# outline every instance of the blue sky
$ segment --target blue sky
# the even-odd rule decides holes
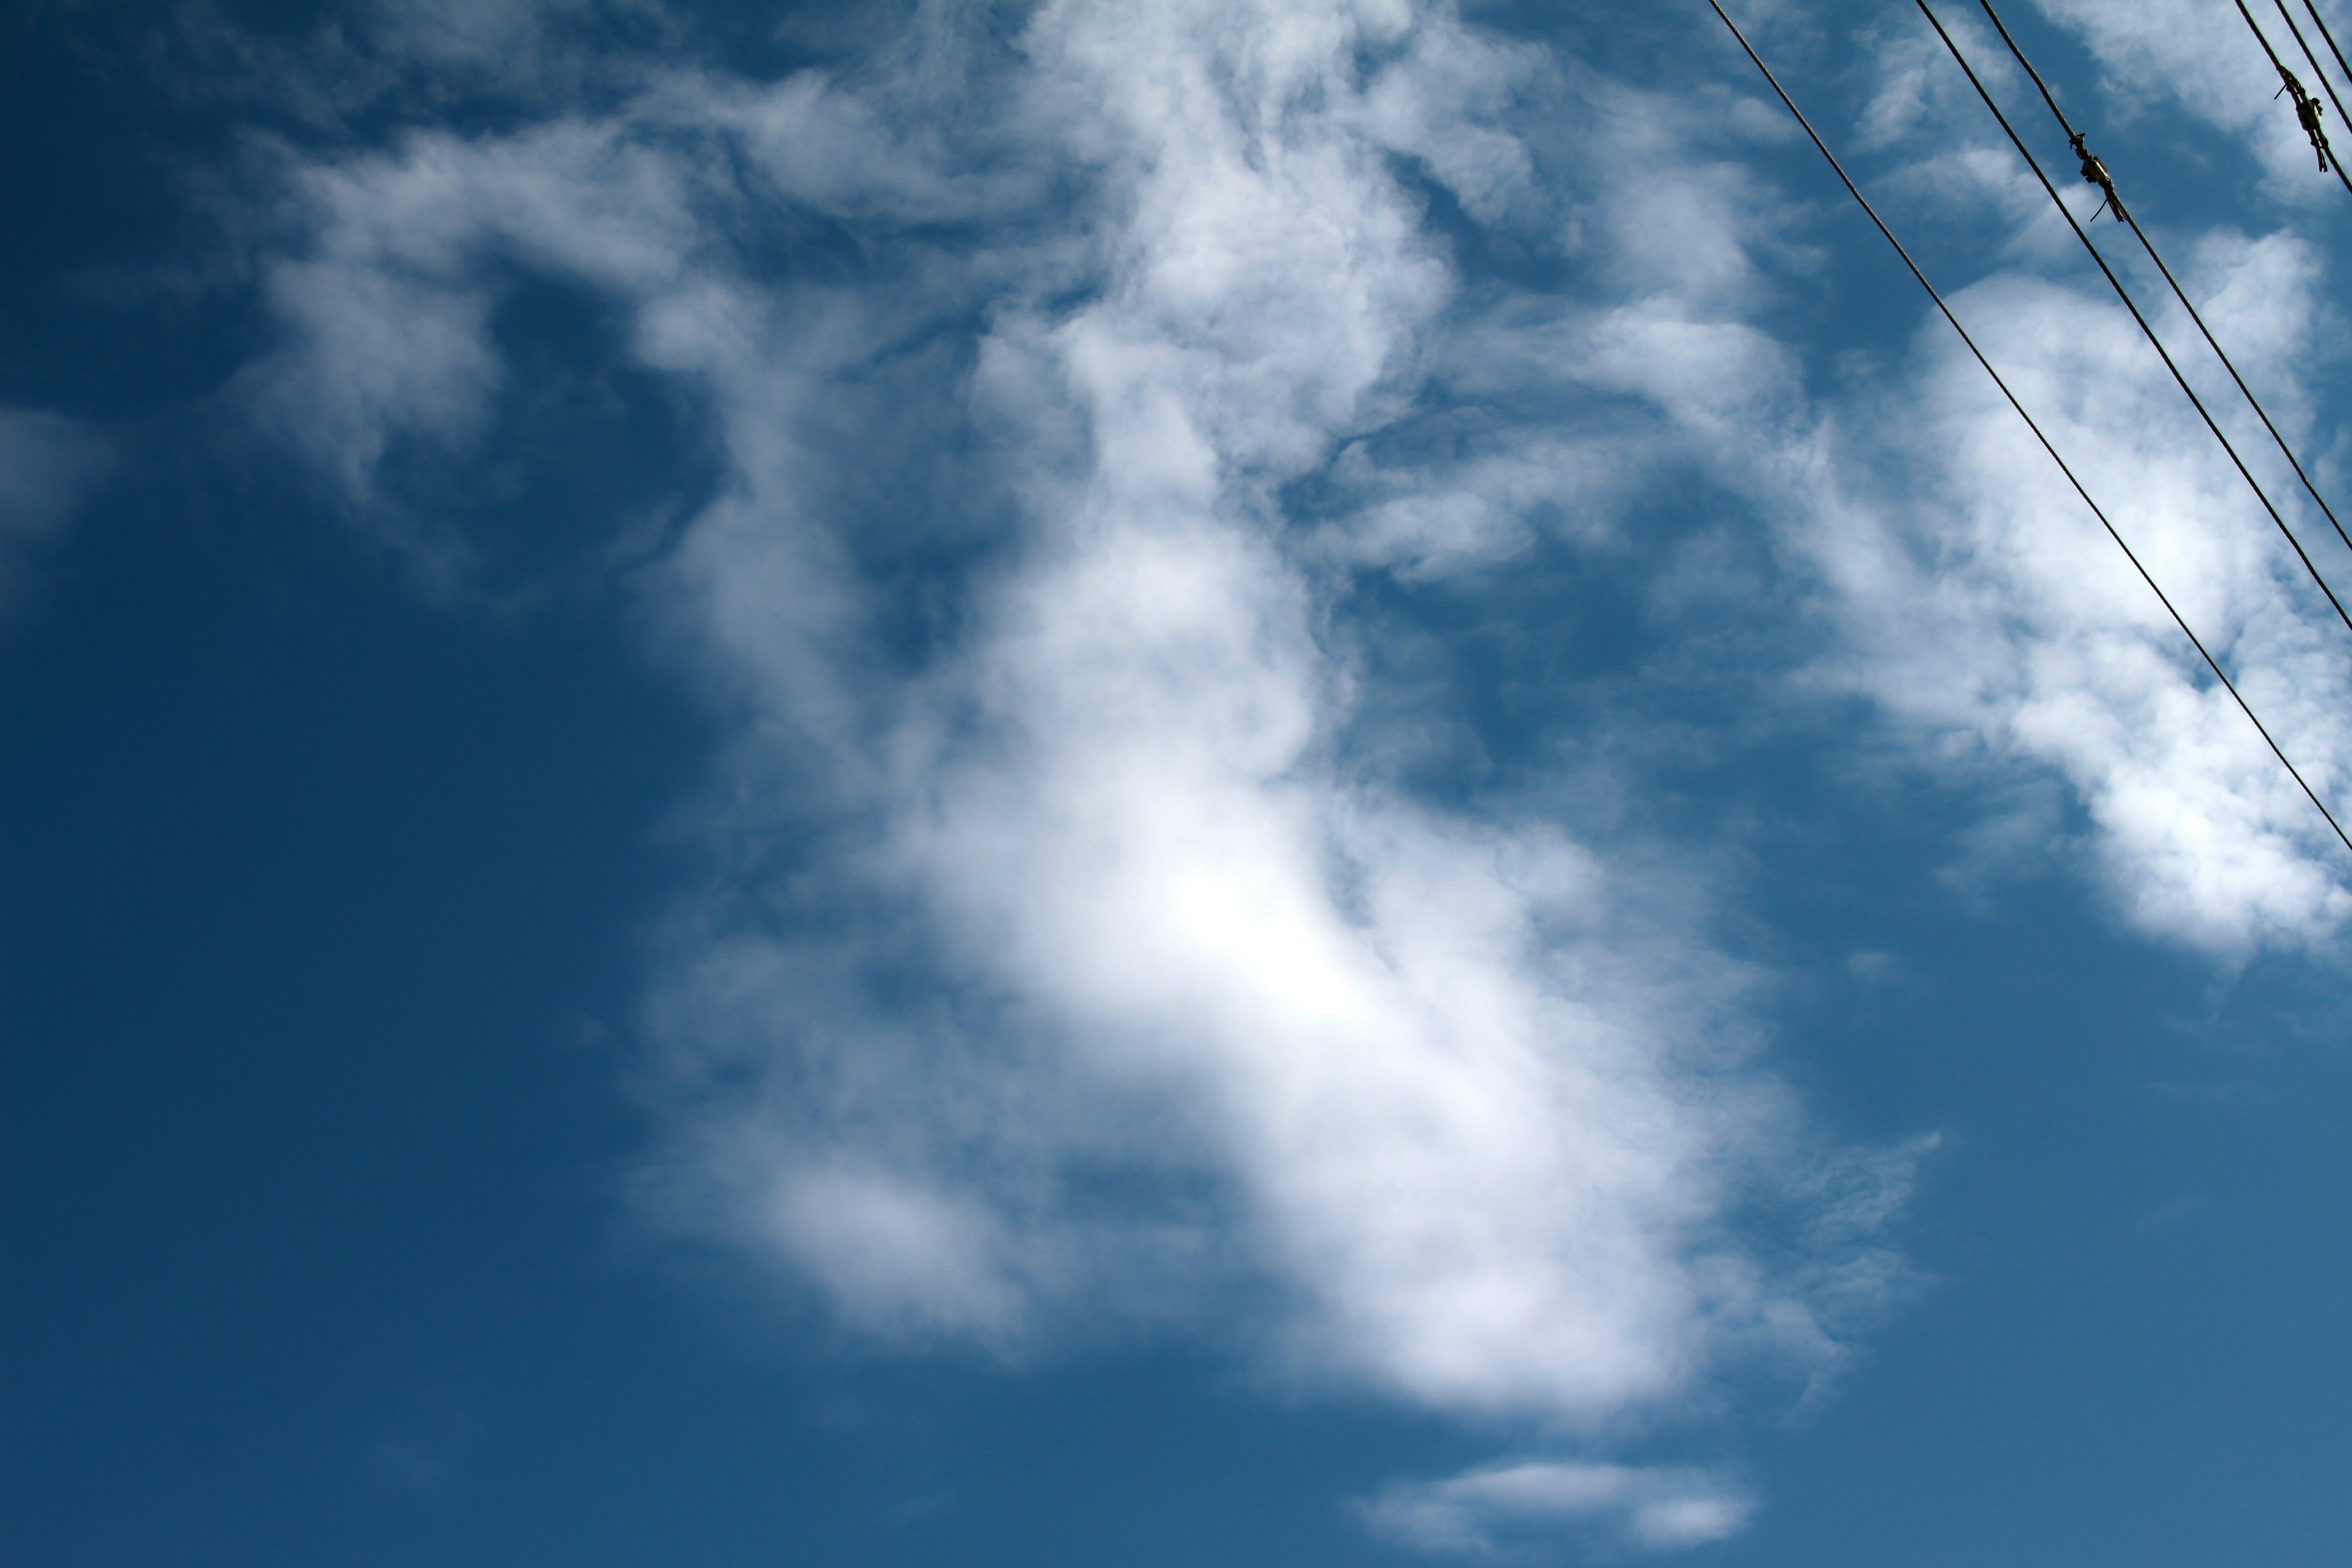
[[[1718,1563],[1727,1564],[2312,1563],[2352,1536],[2345,981],[2352,865],[1702,7],[1272,0],[728,6],[419,3],[23,6],[0,22],[0,872],[6,1555],[37,1564]],[[2325,796],[2352,784],[2352,648],[1912,7],[1774,0],[1734,11]],[[2015,0],[2011,23],[2326,490],[2343,488],[2345,191],[2323,178],[2235,10],[2199,1]],[[1938,7],[2085,216],[2096,200],[1975,11]],[[2344,557],[2251,440],[2248,458],[2326,570]]]

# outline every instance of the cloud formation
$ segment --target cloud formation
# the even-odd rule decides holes
[[[2328,947],[2352,909],[2339,845],[1945,327],[1930,321],[1895,374],[1871,378],[1840,411],[1833,462],[1803,474],[1791,501],[1794,542],[1822,570],[1847,645],[1832,678],[1867,693],[1959,769],[2022,761],[2057,772],[2088,819],[2080,832],[2036,832],[2032,852],[2077,860],[2094,872],[2124,919],[2143,931],[2237,961],[2266,947]],[[2336,717],[2352,669],[2338,629],[2245,486],[2033,187],[2021,186],[1995,207],[2021,232],[2040,226],[2056,241],[1953,293],[1955,309],[2326,799],[2341,799],[2349,740]],[[2284,231],[2253,237],[2224,231],[2165,240],[2212,325],[2283,425],[2314,454],[2308,391],[2317,363],[2320,264],[2306,242]],[[2233,393],[2208,391],[2270,492],[2331,567],[2327,530]],[[1894,144],[1897,155],[1983,137],[1990,121],[1958,101]],[[2135,288],[2176,353],[2210,381],[2218,377],[2179,310],[2154,310],[2160,284]],[[2088,31],[2103,50],[2126,50],[2101,19]]]
[[[1717,1471],[1685,1468],[1646,1468],[1574,1463],[1522,1463],[1475,1471],[1441,1482],[1394,1487],[1361,1508],[1368,1525],[1376,1534],[1421,1552],[1487,1557],[1519,1555],[1530,1535],[1540,1541],[1566,1527],[1589,1530],[1620,1543],[1651,1551],[1692,1547],[1725,1539],[1743,1530],[1755,1505],[1752,1495]]]
[[[1917,1154],[1835,1152],[1760,1060],[1749,965],[1716,936],[1726,879],[1633,808],[1668,679],[1763,730],[1858,693],[1885,721],[1874,743],[1988,801],[2060,788],[2076,809],[2011,837],[2081,863],[2137,929],[2227,957],[2330,943],[2352,905],[2307,809],[1934,322],[1901,354],[1818,370],[1786,308],[1854,230],[1761,171],[1790,137],[1733,60],[1670,93],[1406,0],[1050,0],[1019,18],[926,4],[866,51],[769,81],[668,58],[611,74],[501,132],[418,131],[374,150],[278,163],[307,238],[266,275],[288,346],[241,384],[247,404],[442,585],[480,573],[486,547],[403,475],[469,470],[522,384],[500,312],[551,279],[609,308],[615,361],[688,399],[724,477],[630,526],[655,640],[730,725],[726,762],[689,816],[713,869],[666,924],[645,1022],[666,1138],[644,1189],[666,1221],[771,1262],[850,1327],[888,1342],[971,1342],[1016,1360],[1120,1325],[1180,1323],[1228,1338],[1270,1373],[1503,1426],[1547,1456],[1385,1492],[1364,1517],[1407,1545],[1483,1552],[1554,1525],[1671,1547],[1736,1532],[1753,1505],[1713,1472],[1594,1463],[1629,1423],[1703,1405],[1733,1368],[1820,1377],[1903,1277],[1882,1236]],[[1900,203],[1958,197],[1993,258],[1956,302],[2324,790],[2343,775],[2345,662],[2118,317],[2083,286],[1961,99],[1923,88],[1862,101],[1850,117]],[[1604,568],[1633,577],[1649,646],[1609,697],[1554,680],[1529,703],[1519,763],[1497,763],[1415,618],[1442,593],[1483,607],[1519,665],[1539,662],[1518,607]],[[2195,236],[2194,287],[2300,430],[2319,260],[2290,234]],[[1864,37],[1893,79],[1932,82],[1937,61],[1896,27]],[[2117,70],[2151,70],[2109,16],[2075,17]],[[417,12],[423,58],[485,53]]]
[[[1670,908],[1559,828],[1522,816],[1439,809],[1348,754],[1351,675],[1324,634],[1344,605],[1318,562],[1374,559],[1399,530],[1397,500],[1330,517],[1304,542],[1286,526],[1280,490],[1413,405],[1422,347],[1454,299],[1451,272],[1364,125],[1381,105],[1411,100],[1411,135],[1451,146],[1486,202],[1523,165],[1478,134],[1442,135],[1431,119],[1472,40],[1397,7],[1156,7],[1150,16],[1073,4],[1042,10],[1022,39],[1052,121],[1100,159],[1102,239],[1095,297],[1061,312],[1002,307],[977,347],[969,396],[998,447],[1015,531],[966,592],[955,644],[886,702],[887,726],[857,760],[847,847],[807,872],[806,920],[847,902],[879,902],[874,933],[694,936],[659,1026],[694,1061],[716,1057],[792,1082],[789,1096],[721,1096],[698,1150],[726,1149],[718,1211],[791,1250],[855,1321],[1022,1343],[1081,1303],[1178,1299],[1255,1279],[1277,1286],[1276,1340],[1298,1373],[1360,1382],[1440,1409],[1589,1426],[1677,1393],[1733,1344],[1815,1360],[1831,1352],[1797,1279],[1774,1273],[1722,1226],[1723,1211],[1782,1178],[1794,1112],[1747,1058],[1736,964],[1687,936],[1695,910]],[[721,648],[773,710],[805,712],[806,654],[729,637]],[[767,544],[751,518],[690,542],[688,570],[725,602]],[[1389,50],[1408,86],[1358,80],[1358,57]],[[1481,468],[1532,475],[1542,459],[1514,452]]]

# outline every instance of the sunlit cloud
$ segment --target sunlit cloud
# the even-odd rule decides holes
[[[968,1344],[1015,1365],[1102,1334],[1176,1326],[1228,1346],[1270,1381],[1362,1392],[1474,1424],[1521,1457],[1364,1503],[1370,1528],[1421,1550],[1487,1553],[1550,1531],[1665,1549],[1735,1534],[1757,1505],[1716,1469],[1610,1464],[1611,1445],[1646,1418],[1719,1409],[1748,1372],[1818,1388],[1906,1285],[1887,1235],[1925,1148],[1843,1150],[1775,1076],[1754,994],[1768,977],[1719,933],[1741,894],[1717,851],[1574,800],[1641,795],[1654,665],[1634,657],[1612,707],[1537,704],[1535,761],[1507,776],[1428,739],[1461,725],[1442,686],[1396,673],[1380,595],[1480,595],[1635,558],[1655,666],[1703,637],[1740,637],[1746,665],[1702,673],[1747,733],[1807,725],[1825,700],[1866,700],[1874,747],[1995,816],[2022,792],[2066,805],[1956,842],[1954,857],[2060,858],[2138,931],[2227,959],[2331,943],[2352,904],[2315,818],[1939,327],[1823,374],[1781,312],[1826,246],[1867,241],[1760,171],[1789,133],[1731,67],[1693,87],[1712,114],[1436,6],[1386,0],[1055,1],[1007,34],[937,5],[863,58],[766,82],[669,63],[585,104],[554,94],[530,123],[279,163],[306,237],[264,269],[286,348],[239,383],[243,406],[332,479],[348,515],[455,585],[480,569],[480,543],[402,489],[404,464],[464,472],[515,384],[498,310],[528,280],[556,279],[612,306],[625,363],[691,393],[721,474],[635,578],[651,642],[724,721],[724,757],[681,821],[714,869],[662,924],[643,1011],[658,1141],[638,1190],[659,1222],[755,1258],[850,1329],[886,1345]],[[2324,788],[2343,773],[2346,668],[2239,494],[2109,307],[2086,294],[1953,96],[1861,104],[1854,132],[1905,200],[1956,174],[1991,233],[1992,271],[1953,280],[1959,308]],[[2216,316],[2294,411],[2317,262],[2291,237],[2210,234],[2193,251]],[[1660,512],[1726,550],[1638,557]],[[1937,66],[1893,26],[1866,40],[1906,80]],[[2084,21],[2119,70],[2154,56]],[[1541,264],[1481,266],[1478,244]]]

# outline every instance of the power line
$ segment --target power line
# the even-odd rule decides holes
[[[2352,119],[2347,119],[2344,106],[2319,59],[2304,37],[2284,0],[2274,0],[2275,5],[2294,39],[2303,51],[2328,100],[2336,109],[2340,124],[2352,123]],[[2346,177],[2339,163],[2337,169],[2340,178]]]
[[[2336,61],[2339,69],[2346,76],[2347,82],[2352,82],[2352,65],[2347,65],[2343,52],[2337,47],[2327,26],[2312,0],[2305,0],[2306,9]]]
[[[2272,752],[2348,850],[2352,850],[2352,838],[2290,759],[2216,659],[1993,365],[1929,279],[1881,216],[1717,0],[1706,0],[1855,200],[2080,498],[2103,527]]]
[[[2116,193],[2102,162],[2084,150],[2084,135],[2075,131],[2042,77],[2006,27],[1990,0],[1979,2],[2011,53],[2037,87],[2084,165],[2085,180],[2101,186],[2112,209],[2131,229],[2177,299],[2273,439],[2302,484],[2348,549],[2352,549],[2352,538],[2314,483],[2284,437],[2222,348],[2148,237]]]
[[[2338,615],[2348,631],[2352,631],[2352,616],[2326,583],[2295,535],[2167,350],[2137,306],[2070,209],[1926,0],[1915,0],[1965,74],[2141,330],[2191,404],[2259,500],[2307,573]]]
[[[2339,163],[2332,158],[2329,143],[2321,124],[2322,106],[2310,95],[2289,68],[2284,64],[2242,0],[2236,0],[2237,6],[2284,83],[2281,92],[2292,94],[2296,115],[2316,153],[2321,172],[2333,170],[2348,193],[2352,193],[2352,181]],[[2323,75],[2323,89],[2327,86]]]

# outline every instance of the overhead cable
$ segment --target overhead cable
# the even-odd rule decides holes
[[[1915,0],[1967,77],[2124,305],[2290,546],[2310,577],[2335,609],[2348,632],[2352,630],[2352,613],[2347,610],[2227,436],[2187,379],[2126,289],[2058,192],[1926,0]]]
[[[2284,0],[2274,0],[2274,5],[2310,66],[2315,79],[2337,112],[2339,124],[2352,123],[2352,118],[2347,117],[2344,105],[2318,57],[2307,42]],[[2338,161],[2337,169],[2340,178],[2346,177]]]
[[[2352,83],[2352,65],[2347,65],[2342,52],[2337,47],[2327,26],[2312,0],[2305,0],[2305,9],[2336,61],[2339,69],[2345,76],[2348,83]]]
[[[2236,5],[2283,81],[2281,94],[2291,94],[2297,117],[2316,154],[2321,172],[2333,170],[2348,193],[2352,193],[2352,178],[2332,156],[2332,150],[2322,124],[2323,106],[2308,93],[2294,72],[2284,64],[2243,0],[2236,0]],[[2327,87],[2323,76],[2322,88]]]
[[[2079,497],[2105,530],[2273,754],[2349,852],[2352,837],[2290,759],[2233,682],[2144,563],[1970,335],[1937,289],[1850,176],[1837,158],[1717,0],[1706,1],[1861,207]]]
[[[2348,549],[2352,549],[2352,538],[2314,483],[2284,437],[2222,348],[2150,240],[2116,193],[2104,163],[2086,150],[2084,135],[2073,127],[2046,83],[2006,27],[1990,0],[1979,0],[1980,5],[2014,57],[2039,89],[2082,164],[2084,180],[2101,187],[2105,196],[2103,210],[2110,208],[2131,229],[2177,299],[2265,427],[2309,495]]]

